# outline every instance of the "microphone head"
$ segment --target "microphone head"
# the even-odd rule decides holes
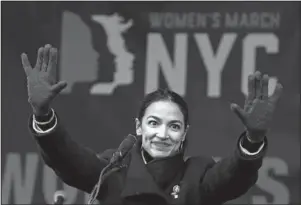
[[[63,203],[65,200],[65,195],[64,191],[60,190],[58,192],[57,190],[54,194],[54,204],[63,204]]]
[[[116,151],[113,155],[110,160],[110,164],[114,164],[123,158],[131,149],[135,144],[137,140],[136,136],[129,134],[122,142]]]
[[[129,134],[122,142],[119,147],[118,150],[119,151],[121,152],[121,155],[124,155],[125,154],[133,147],[137,140],[136,136],[135,136],[131,134]]]

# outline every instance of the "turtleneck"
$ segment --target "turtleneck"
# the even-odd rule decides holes
[[[147,152],[142,148],[141,147],[141,152],[142,158],[145,164],[149,163],[151,161],[155,159]]]
[[[184,154],[183,152],[179,152],[179,153],[170,157],[161,158],[159,159],[155,159],[148,154],[144,149],[141,149],[141,156],[149,173],[151,174],[157,184],[163,189],[165,189],[173,180],[178,173],[179,171],[180,173],[184,166],[184,160],[183,158]]]

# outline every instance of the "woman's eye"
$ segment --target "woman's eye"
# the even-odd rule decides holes
[[[174,125],[171,125],[172,129],[179,130],[180,128],[180,126],[176,124],[172,124]]]
[[[156,126],[158,123],[155,121],[149,121],[149,125]]]

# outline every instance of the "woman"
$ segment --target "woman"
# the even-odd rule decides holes
[[[66,86],[65,82],[56,82],[55,77],[57,50],[48,45],[38,50],[38,55],[35,67],[31,67],[26,54],[21,54],[22,61],[27,77],[29,101],[33,110],[29,126],[45,162],[67,184],[89,193],[93,192],[96,198],[105,204],[220,204],[244,194],[257,180],[258,170],[262,164],[262,160],[267,148],[266,132],[277,102],[281,94],[282,86],[278,84],[273,95],[268,98],[268,76],[257,72],[249,77],[249,92],[243,109],[232,103],[231,108],[240,118],[246,129],[238,139],[236,148],[230,156],[216,163],[211,158],[201,157],[189,157],[184,159],[184,153],[187,142],[186,135],[189,129],[188,110],[186,103],[178,94],[167,90],[159,90],[147,95],[143,102],[136,120],[136,134],[137,142],[121,160],[113,166],[100,178],[104,181],[99,182],[100,173],[109,165],[116,150],[108,150],[99,155],[73,141],[63,127],[56,113],[50,107],[50,101]]]

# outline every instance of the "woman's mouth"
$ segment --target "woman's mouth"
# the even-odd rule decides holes
[[[151,142],[152,145],[159,149],[165,149],[171,146],[171,144],[166,142]]]

